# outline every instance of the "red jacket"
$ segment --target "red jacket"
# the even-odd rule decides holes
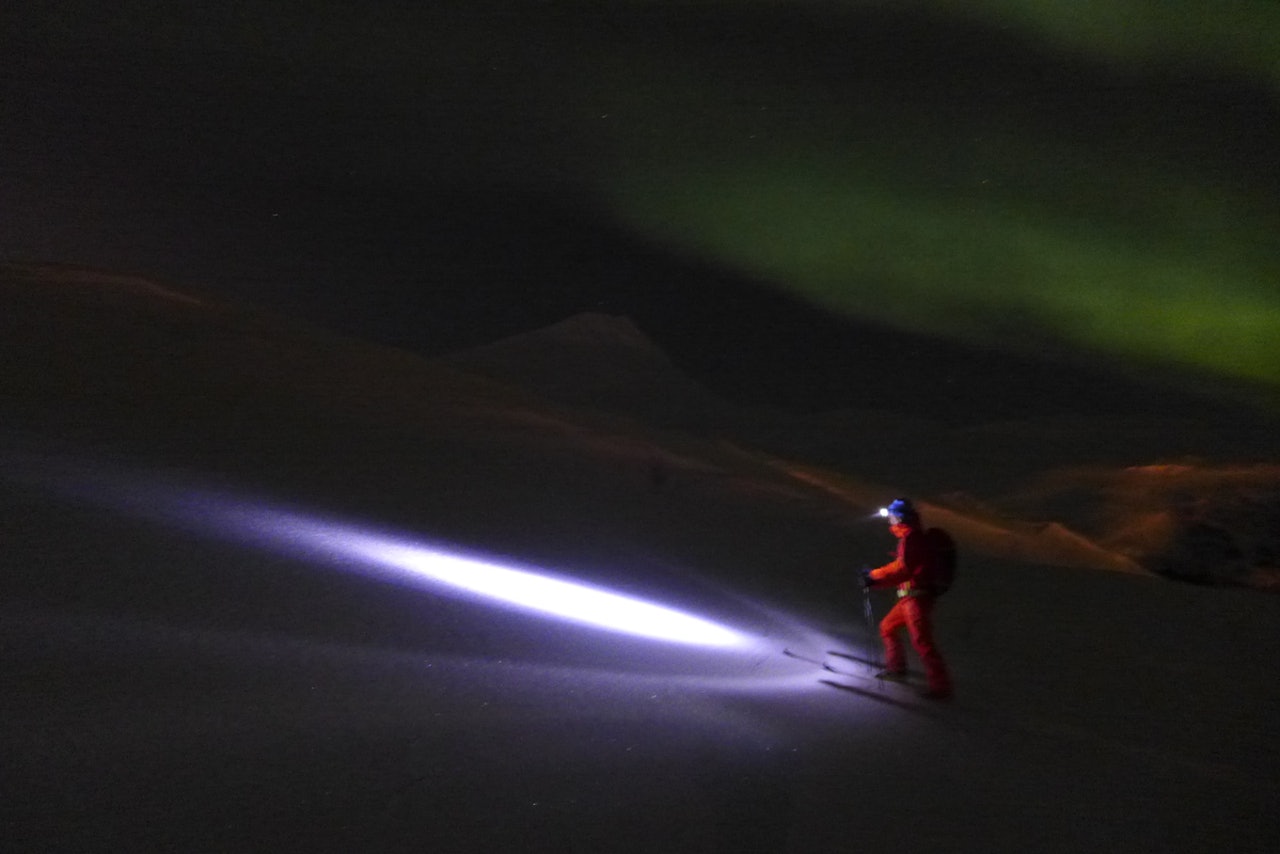
[[[872,588],[882,588],[898,585],[898,596],[922,595],[930,592],[933,562],[932,549],[924,532],[916,526],[905,524],[891,525],[891,532],[899,539],[896,557],[892,562],[871,571]]]

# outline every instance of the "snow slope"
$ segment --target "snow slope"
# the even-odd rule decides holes
[[[0,825],[17,850],[404,851],[1272,851],[1280,837],[1274,812],[1280,599],[1247,588],[1177,584],[1140,570],[1132,547],[1069,525],[1015,518],[997,496],[950,496],[947,471],[934,491],[919,488],[929,471],[905,471],[901,482],[797,453],[816,427],[735,429],[752,414],[715,401],[716,428],[682,429],[679,414],[655,426],[643,418],[656,396],[628,409],[624,382],[608,384],[610,351],[638,353],[623,376],[669,377],[661,355],[596,318],[556,356],[554,332],[539,343],[559,391],[507,372],[493,350],[483,379],[462,358],[439,364],[100,272],[7,267],[0,277],[0,375],[4,476],[0,481],[0,661],[4,726]],[[369,578],[335,532],[330,549],[291,550],[275,540],[287,517],[454,545],[684,609],[730,626],[748,641],[728,652],[656,643],[533,616],[441,587]],[[907,485],[963,544],[962,578],[939,609],[939,633],[959,684],[956,702],[938,706],[864,678],[865,668],[828,650],[874,658],[850,570],[892,547],[870,510]],[[1020,493],[1020,505],[1093,520],[1085,475],[1052,476],[1074,452],[1065,446]],[[578,357],[585,386],[610,387],[613,402],[572,388]],[[783,653],[783,649],[849,669],[844,677]],[[1245,481],[1265,494],[1264,459]],[[1208,447],[1200,471],[1227,470]]]

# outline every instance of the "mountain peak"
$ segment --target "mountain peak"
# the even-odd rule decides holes
[[[522,388],[556,402],[641,418],[657,424],[693,426],[719,422],[725,415],[725,404],[674,365],[666,353],[627,317],[590,312],[573,315],[551,325],[444,357],[444,361],[462,370]]]
[[[135,275],[105,271],[89,267],[67,264],[26,264],[6,263],[0,265],[0,275],[5,279],[46,284],[50,286],[92,288],[105,293],[114,292],[123,296],[142,296],[180,303],[190,306],[202,306],[206,303],[197,297],[164,287],[149,279]]]
[[[516,335],[491,345],[485,345],[468,352],[474,353],[500,348],[504,350],[534,346],[554,345],[559,346],[602,348],[614,348],[631,352],[632,357],[641,356],[669,364],[668,356],[628,317],[594,312],[585,312],[570,316],[547,327]]]

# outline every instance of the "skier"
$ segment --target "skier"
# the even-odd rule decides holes
[[[895,560],[875,569],[863,570],[863,584],[867,589],[885,588],[897,585],[898,600],[881,622],[879,628],[885,651],[885,668],[876,676],[886,679],[903,679],[906,673],[905,651],[897,635],[905,626],[924,667],[928,686],[923,696],[944,701],[952,696],[952,686],[944,660],[933,638],[931,615],[937,597],[929,583],[938,559],[925,534],[920,516],[908,499],[896,499],[881,514],[887,516],[892,533],[899,539]]]

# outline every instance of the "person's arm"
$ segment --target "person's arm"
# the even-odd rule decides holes
[[[900,542],[895,560],[868,573],[871,588],[888,587],[914,580],[921,569],[927,565],[929,555],[927,541],[919,532],[913,531]]]
[[[907,563],[903,559],[904,548],[900,547],[898,551],[898,556],[890,563],[872,570],[867,575],[871,582],[869,586],[873,588],[890,587],[910,579],[912,574]]]

